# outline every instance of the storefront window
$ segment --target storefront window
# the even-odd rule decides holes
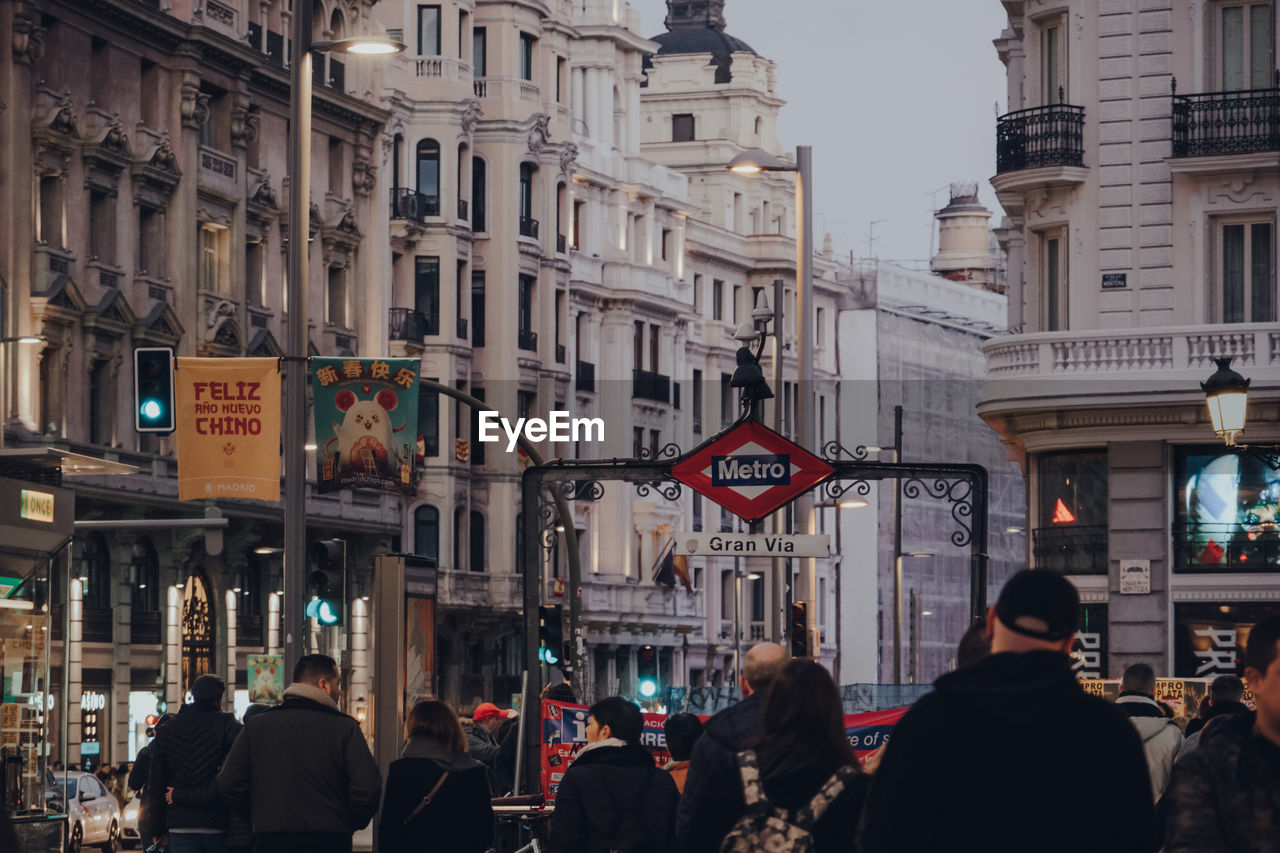
[[[1050,569],[1070,574],[1106,573],[1108,564],[1108,478],[1106,453],[1102,451],[1042,453],[1037,458],[1037,525],[1033,532],[1035,564],[1037,568]]]
[[[1280,611],[1280,605],[1272,603],[1246,603],[1224,604],[1176,604],[1174,608],[1175,625],[1174,648],[1175,677],[1213,678],[1219,675],[1243,675],[1242,659],[1251,629],[1263,617]]]
[[[1231,572],[1275,571],[1280,562],[1280,475],[1252,456],[1226,451],[1221,447],[1186,447],[1175,450],[1175,485],[1177,490],[1173,534],[1175,571],[1194,572],[1224,571]]]

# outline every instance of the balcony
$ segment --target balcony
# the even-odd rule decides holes
[[[421,223],[429,216],[439,216],[439,197],[426,195],[410,189],[402,188],[393,188],[391,199],[391,219],[408,219]]]
[[[519,232],[520,236],[534,239],[538,239],[539,233],[539,221],[533,218],[523,216],[519,218]]]
[[[1260,523],[1253,531],[1240,524],[1211,524],[1193,523],[1174,523],[1172,531],[1174,561],[1172,567],[1175,572],[1194,573],[1276,572],[1280,565],[1280,536],[1270,523]]]
[[[159,644],[161,640],[161,613],[157,611],[146,611],[135,609],[130,614],[130,643],[135,644]]]
[[[468,320],[465,318],[458,318],[456,326],[456,336],[460,339],[465,340],[468,336]]]
[[[236,632],[237,647],[264,647],[263,634],[263,617],[259,615],[237,615]]]
[[[1094,526],[1072,526],[1037,528],[1033,530],[1033,559],[1035,568],[1052,570],[1065,574],[1106,574],[1108,569],[1108,528],[1104,525]]]
[[[519,609],[522,603],[523,585],[521,576],[517,574],[442,570],[439,574],[438,596],[441,605],[454,608],[503,609]]]
[[[579,360],[576,362],[575,375],[575,390],[583,392],[595,393],[595,364]]]
[[[114,641],[112,624],[113,612],[110,608],[92,608],[85,606],[82,612],[82,637],[84,642],[95,642],[110,643]]]
[[[481,98],[487,97],[488,83],[487,79],[483,78],[476,78],[473,82],[473,90],[476,97]]]
[[[633,399],[641,399],[668,404],[670,400],[670,377],[659,373],[635,369],[633,369]]]
[[[469,206],[467,200],[459,198],[457,201],[457,219],[465,221],[469,219]]]
[[[1058,166],[1083,167],[1083,147],[1082,134],[1084,115],[1084,107],[1061,104],[1036,107],[1011,112],[997,119],[997,174],[1028,169]]]
[[[556,344],[555,349],[555,362],[561,364],[565,364],[567,355],[566,346],[562,344]]]
[[[389,309],[389,340],[396,341],[407,341],[421,344],[428,333],[428,324],[427,319],[423,313],[412,309],[394,307]]]
[[[1263,152],[1280,152],[1280,72],[1277,71],[1275,88],[1182,95],[1172,94],[1172,156],[1176,158],[1236,155]]]
[[[529,351],[536,352],[538,347],[538,335],[534,332],[524,329],[518,330],[518,345],[519,349]]]

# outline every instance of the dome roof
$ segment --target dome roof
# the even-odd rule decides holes
[[[654,36],[650,39],[660,45],[656,55],[667,55],[700,53],[727,54],[737,52],[745,52],[756,55],[755,51],[744,42],[722,31],[708,28],[692,29],[682,28]]]

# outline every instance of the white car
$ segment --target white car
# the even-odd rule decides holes
[[[122,817],[120,838],[122,846],[127,849],[139,846],[141,839],[139,829],[139,810],[141,801],[139,792],[131,792],[129,800],[125,804]]]
[[[68,834],[67,853],[80,853],[84,845],[98,846],[104,851],[118,851],[122,822],[121,810],[115,797],[107,791],[91,772],[69,772],[56,775],[58,785],[65,792],[68,811]]]

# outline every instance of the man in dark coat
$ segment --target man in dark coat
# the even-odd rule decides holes
[[[1188,725],[1183,749],[1180,755],[1185,755],[1197,748],[1201,739],[1203,730],[1209,721],[1222,717],[1250,712],[1248,707],[1242,703],[1244,685],[1241,679],[1234,675],[1219,675],[1210,685],[1208,697],[1208,707],[1202,718],[1193,719]]]
[[[985,619],[992,645],[990,657],[936,680],[935,691],[919,699],[897,725],[870,787],[857,846],[858,853],[927,853],[964,848],[994,853],[1034,850],[1044,853],[1141,853],[1159,848],[1147,763],[1136,731],[1111,702],[1085,694],[1072,673],[1069,653],[1078,620],[1079,596],[1069,580],[1049,570],[1022,570],[1009,579]]]
[[[676,830],[683,853],[708,853],[719,850],[719,845],[741,812],[741,783],[736,757],[738,752],[751,746],[764,734],[764,714],[769,688],[788,661],[784,649],[775,643],[759,643],[747,652],[739,682],[744,700],[712,716],[705,724],[703,734],[695,744],[678,811]]]
[[[139,793],[138,804],[139,808],[138,825],[141,840],[151,839],[155,836],[152,831],[146,793],[146,788],[151,766],[152,756],[155,749],[155,736],[176,717],[174,713],[165,713],[158,718],[152,733],[153,740],[140,749],[128,777],[127,782],[129,788]]]
[[[674,828],[675,814],[679,794],[670,775],[656,766],[652,754],[639,744],[644,720],[636,705],[619,697],[608,697],[588,710],[587,743],[567,770],[559,786],[550,826],[549,853],[609,853],[616,850],[631,853],[676,853]]]
[[[1225,716],[1204,727],[1199,746],[1175,765],[1170,785],[1160,806],[1165,823],[1165,853],[1275,853],[1280,850],[1280,625],[1280,614],[1268,615],[1250,630],[1244,656],[1245,676],[1255,701],[1256,712]]]
[[[229,814],[216,789],[215,778],[242,727],[231,714],[220,711],[226,684],[218,676],[206,674],[198,677],[191,686],[192,703],[182,707],[172,722],[157,732],[146,789],[152,838],[168,838],[166,847],[174,853],[221,853]]]
[[[353,833],[367,825],[377,811],[381,788],[379,771],[357,722],[339,710],[340,676],[336,662],[326,655],[305,655],[299,660],[280,706],[252,717],[235,743],[218,778],[218,788],[233,808],[249,809],[256,853],[350,853]]]

